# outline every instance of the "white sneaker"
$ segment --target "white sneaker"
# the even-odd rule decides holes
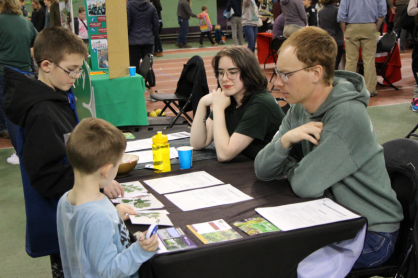
[[[19,164],[20,164],[19,161],[19,157],[15,154],[17,153],[13,153],[8,159],[7,157],[7,162],[14,165]]]

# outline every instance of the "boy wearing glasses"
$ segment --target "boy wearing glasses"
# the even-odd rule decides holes
[[[9,119],[20,127],[18,137],[18,153],[20,160],[23,164],[21,168],[23,182],[28,175],[31,185],[36,191],[37,200],[30,203],[35,209],[27,211],[27,219],[31,219],[32,226],[27,222],[27,247],[33,252],[44,255],[51,254],[51,261],[53,277],[62,277],[62,268],[59,255],[56,222],[36,226],[36,223],[45,222],[42,216],[54,213],[55,215],[59,198],[73,187],[74,181],[74,175],[73,170],[67,159],[65,144],[69,135],[78,123],[74,97],[71,88],[76,80],[82,73],[81,67],[87,51],[84,42],[69,30],[62,27],[50,27],[40,32],[34,43],[34,55],[39,67],[39,75],[38,80],[32,79],[12,68],[5,66],[4,108]],[[123,188],[114,181],[104,188],[104,193],[111,198],[123,193]],[[35,251],[31,243],[42,241],[42,247]]]
[[[370,96],[363,79],[360,75],[345,71],[333,71],[337,54],[337,46],[335,41],[326,31],[316,27],[306,27],[296,32],[285,41],[278,53],[277,68],[278,75],[274,86],[279,89],[288,102],[293,105],[286,115],[278,132],[270,144],[260,151],[255,160],[255,169],[257,177],[261,180],[272,180],[287,177],[295,194],[303,198],[311,198],[328,197],[366,217],[368,221],[368,226],[363,251],[355,263],[353,268],[363,268],[381,265],[388,260],[393,252],[397,237],[400,222],[403,218],[402,208],[392,188],[385,166],[383,148],[379,145],[366,109]]]

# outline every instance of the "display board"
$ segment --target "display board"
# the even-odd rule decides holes
[[[94,90],[91,84],[91,80],[88,66],[85,60],[82,66],[83,72],[81,75],[76,81],[74,85],[73,92],[76,99],[76,107],[78,116],[80,121],[85,118],[96,117],[96,110],[95,103]]]

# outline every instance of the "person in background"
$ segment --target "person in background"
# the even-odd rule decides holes
[[[45,9],[43,8],[38,0],[32,0],[31,3],[33,9],[31,19],[32,24],[34,25],[38,32],[42,31],[44,29],[45,21]]]
[[[131,242],[129,232],[124,223],[130,217],[125,213],[136,215],[136,210],[124,204],[119,204],[116,208],[108,198],[99,191],[113,181],[116,175],[126,147],[126,140],[122,132],[110,123],[97,118],[89,118],[81,121],[72,132],[66,145],[66,150],[69,161],[74,171],[74,186],[61,197],[57,209],[57,227],[64,277],[138,277],[137,272],[141,265],[155,254],[159,244],[155,234],[149,239],[138,238],[138,242]],[[122,206],[126,210],[119,210]]]
[[[299,0],[282,0],[280,1],[282,12],[284,13],[285,17],[284,37],[289,38],[291,34],[307,25],[307,17],[304,5],[303,6],[303,1]]]
[[[219,82],[220,87],[209,94],[200,99],[191,130],[190,139],[191,146],[196,150],[203,149],[214,141],[218,160],[221,162],[228,161],[241,154],[253,159],[264,146],[271,141],[279,128],[284,115],[282,110],[274,98],[267,90],[267,79],[260,67],[256,58],[250,50],[243,46],[228,46],[221,50],[212,60],[212,65],[215,75]],[[213,109],[211,115],[206,119],[206,111],[211,105]]]
[[[49,27],[60,26],[61,26],[60,12],[59,7],[59,0],[51,0],[50,9],[50,16]]]
[[[413,98],[410,106],[412,111],[414,112],[418,112],[418,59],[418,42],[416,37],[415,37],[413,38],[414,46],[412,54],[412,70],[415,80]],[[418,13],[418,0],[410,0],[409,5],[408,3],[407,11],[409,16],[416,16]]]
[[[228,0],[226,8],[226,11],[230,13],[232,8],[233,14],[230,20],[232,33],[232,37],[234,45],[243,45],[243,40],[244,42],[243,36],[242,15],[242,0]]]
[[[319,0],[323,7],[318,13],[318,19],[319,17],[318,26],[325,30],[333,37],[337,44],[338,50],[335,66],[335,70],[337,70],[340,64],[341,58],[345,51],[344,48],[344,36],[339,23],[337,22],[338,8],[334,4],[335,0]]]
[[[308,26],[317,26],[317,12],[314,5],[312,5],[312,0],[303,0],[303,2],[306,12],[308,24]]]
[[[408,8],[409,0],[396,0],[394,5],[392,0],[386,0],[386,2],[389,7],[392,11],[392,12],[395,16],[394,18],[394,22],[393,31],[395,31],[398,36],[400,40],[400,51],[405,53],[407,45],[407,40],[409,32],[405,29],[402,28],[402,16],[404,15],[404,11]]]
[[[356,72],[359,56],[360,46],[364,67],[364,77],[367,89],[372,97],[377,96],[376,86],[378,82],[375,65],[375,58],[377,47],[377,40],[379,35],[378,31],[382,24],[387,11],[385,0],[364,0],[364,5],[359,5],[353,1],[347,0],[341,0],[337,18],[345,37],[346,62],[345,69],[347,71]]]
[[[194,14],[191,9],[191,0],[179,0],[178,5],[177,14],[178,18],[178,22],[180,26],[180,29],[178,37],[175,45],[179,47],[180,48],[192,48],[190,47],[192,46],[187,43],[187,37],[189,30],[189,21],[190,17],[198,18],[196,17],[198,16]]]
[[[105,49],[101,49],[100,52],[100,56],[99,54],[98,60],[99,68],[103,68],[105,69],[109,68],[108,63],[108,57],[107,53]]]
[[[215,28],[215,42],[218,44],[225,44],[224,38],[225,38],[224,34],[221,29],[221,26],[220,25],[216,25]]]
[[[23,17],[27,18],[28,17],[28,13],[25,6],[25,0],[20,0],[21,9]]]
[[[161,14],[162,8],[162,6],[160,0],[151,0],[151,2],[154,6],[156,8],[159,19],[160,26],[158,31],[155,35],[155,39],[154,48],[155,46],[154,53],[154,57],[163,57],[163,47],[160,35],[163,27],[163,23]]]
[[[283,121],[279,131],[271,142],[258,153],[254,166],[257,178],[264,181],[287,178],[294,193],[301,198],[329,198],[367,218],[368,225],[363,248],[358,259],[346,255],[347,264],[351,263],[354,268],[366,268],[379,266],[389,259],[394,251],[400,225],[403,218],[402,207],[396,196],[386,169],[383,148],[378,142],[367,109],[370,97],[363,78],[355,73],[344,71],[334,71],[335,59],[337,52],[337,46],[334,39],[323,29],[316,27],[307,27],[299,30],[284,42],[278,52],[276,68],[277,76],[274,85],[279,88],[289,103],[293,104]],[[347,273],[336,275],[322,277],[345,277]]]
[[[17,150],[17,134],[18,126],[10,121],[5,112],[3,102],[3,92],[5,84],[4,77],[4,67],[9,66],[21,71],[31,73],[31,49],[38,34],[37,31],[31,22],[21,16],[22,12],[20,2],[17,0],[0,0],[0,113],[3,115],[0,117],[0,133],[3,138],[10,137],[13,147]],[[10,157],[6,161],[11,164],[19,164],[19,159],[15,153]]]
[[[273,27],[273,39],[278,37],[282,37],[283,35],[284,26],[285,22],[285,17],[283,13],[279,15],[274,22]]]
[[[128,37],[129,41],[129,48],[130,66],[135,66],[137,74],[140,74],[139,67],[140,69],[140,60],[145,58],[146,54],[152,54],[153,45],[155,41],[154,37],[159,29],[159,18],[155,7],[146,0],[132,0],[127,2]],[[155,88],[151,86],[151,95],[155,93]],[[148,100],[152,101],[154,100],[150,95]]]
[[[255,50],[255,45],[258,32],[258,26],[257,28],[258,20],[258,9],[254,0],[243,0],[242,15],[242,22],[243,28],[247,42],[248,42],[248,47],[253,53]]]
[[[202,49],[203,45],[203,39],[206,34],[208,38],[212,45],[212,46],[216,46],[216,45],[211,35],[211,32],[213,27],[211,24],[209,16],[207,13],[207,9],[208,9],[206,5],[203,5],[202,8],[202,13],[198,15],[199,19],[199,24],[201,32],[200,39],[200,46]]]
[[[44,0],[45,8],[45,21],[44,28],[46,28],[50,27],[50,11],[51,1],[53,0]]]
[[[80,6],[78,12],[78,17],[74,19],[74,24],[75,34],[82,39],[85,44],[88,45],[89,41],[88,34],[88,30],[86,16],[86,11],[84,6]]]

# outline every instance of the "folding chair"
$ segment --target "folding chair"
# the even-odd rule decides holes
[[[286,39],[286,38],[282,36],[280,37],[274,38],[270,44],[269,49],[269,53],[265,61],[264,65],[264,69],[266,68],[266,64],[270,56],[273,56],[274,63],[276,63],[276,59],[277,53],[278,50]]]
[[[417,218],[417,208],[418,160],[415,155],[418,151],[418,142],[402,138],[389,141],[383,144],[386,168],[390,178],[392,189],[396,192],[396,196],[402,206],[405,219],[401,222],[397,241],[394,252],[387,262],[379,266],[362,269],[353,269],[345,278],[354,278],[379,276],[384,277],[397,277],[395,278],[405,277],[409,278],[416,277],[417,271],[417,245],[416,228],[418,223]]]
[[[408,134],[405,138],[410,138],[411,136],[416,137],[418,137],[418,133],[417,135],[415,132],[418,128],[418,123]]]
[[[140,75],[144,78],[146,88],[150,89],[151,87],[155,87],[155,75],[153,71],[153,55],[151,54],[147,54],[142,60],[139,70]]]
[[[386,59],[383,63],[379,62],[375,62],[375,66],[377,75],[383,77],[384,81],[385,81],[390,85],[388,85],[396,90],[400,90],[395,86],[387,79],[385,75],[386,73],[386,69],[388,61],[390,60],[397,45],[397,34],[394,32],[393,32],[385,34],[378,43],[376,53],[383,53],[388,52],[387,58]],[[358,64],[359,68],[358,73],[363,75],[364,73],[364,68],[363,63],[361,60]],[[382,86],[387,86],[383,84],[378,82],[378,84]]]
[[[209,91],[203,59],[199,56],[193,56],[184,67],[182,73],[178,82],[176,90],[174,94],[154,94],[150,97],[158,101],[163,101],[165,105],[160,114],[162,114],[168,107],[176,116],[167,128],[171,128],[180,116],[183,115],[191,124],[193,120],[185,112],[193,110],[193,114],[195,114],[200,98],[209,93]],[[174,109],[176,108],[180,111],[178,112]],[[170,106],[174,104],[174,107]]]

